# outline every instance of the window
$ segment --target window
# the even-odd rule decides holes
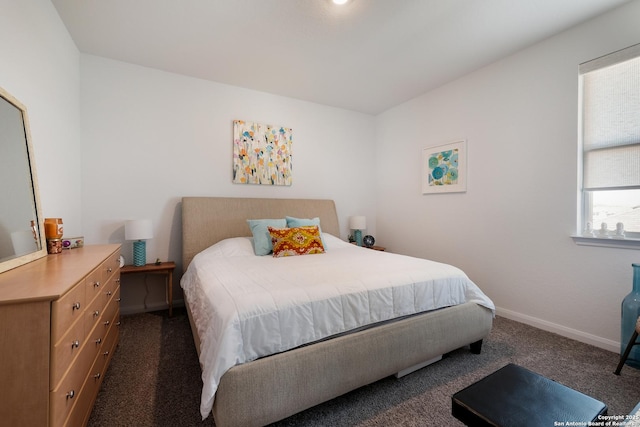
[[[581,213],[579,223],[580,234],[586,237],[588,228],[593,228],[593,237],[615,238],[617,225],[622,223],[626,239],[640,239],[640,44],[580,65],[580,126],[579,130],[581,175],[580,197]],[[601,234],[602,224],[606,224],[607,236]]]

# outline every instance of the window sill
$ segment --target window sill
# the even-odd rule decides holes
[[[572,240],[573,238],[575,244],[580,245],[589,246],[606,247],[626,249],[640,249],[640,239],[632,238],[619,239],[611,238],[590,237],[582,236],[572,235]]]

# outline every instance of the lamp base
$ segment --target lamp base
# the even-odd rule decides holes
[[[146,242],[141,240],[133,241],[133,266],[142,266],[146,264]]]
[[[362,231],[360,230],[354,230],[354,235],[357,246],[362,246],[363,243],[362,238]]]

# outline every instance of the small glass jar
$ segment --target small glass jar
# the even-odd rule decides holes
[[[55,238],[51,239],[47,239],[47,248],[48,254],[58,254],[62,252],[62,239],[58,238]]]

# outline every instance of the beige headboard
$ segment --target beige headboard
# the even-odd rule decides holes
[[[322,231],[340,237],[340,230],[334,200],[303,199],[232,198],[226,197],[184,197],[182,201],[183,267],[185,271],[195,255],[215,243],[226,238],[251,235],[246,219],[282,218],[289,216],[301,218],[310,218],[319,217]]]

